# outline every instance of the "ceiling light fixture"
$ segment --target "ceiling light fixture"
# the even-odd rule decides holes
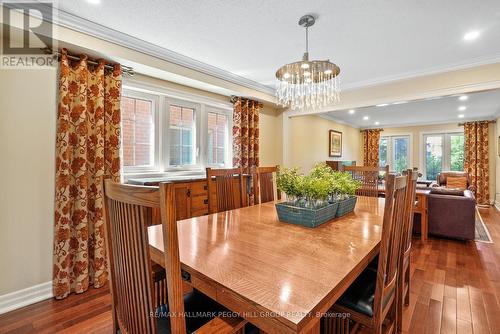
[[[459,99],[460,101],[464,101],[468,100],[468,96],[467,95],[463,95],[459,97]]]
[[[462,38],[467,41],[472,41],[476,39],[480,36],[480,32],[476,30],[468,32]]]
[[[460,114],[459,113],[458,118],[463,118],[466,116],[464,114]]]
[[[465,106],[459,106],[458,109],[458,111],[464,111],[468,108]]]
[[[365,116],[364,115],[363,120],[368,120],[369,118],[369,116]]]
[[[340,98],[340,88],[338,80],[340,69],[337,65],[327,60],[309,60],[308,43],[308,28],[315,24],[315,18],[311,15],[305,15],[300,18],[298,24],[306,29],[306,52],[304,53],[302,61],[287,64],[278,69],[276,73],[277,83],[276,95],[278,100],[279,105],[293,109],[305,109],[303,108],[316,109],[337,102]]]
[[[354,114],[355,112],[355,110],[354,109],[350,109],[349,112],[349,114]]]
[[[381,107],[386,106],[389,104],[387,103],[383,103],[381,104],[377,104],[376,107]]]

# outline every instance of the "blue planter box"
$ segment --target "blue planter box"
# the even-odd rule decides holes
[[[337,210],[338,204],[337,202],[328,204],[319,208],[311,209],[313,208],[300,207],[287,202],[275,204],[277,211],[278,217],[280,221],[303,226],[310,227],[316,227],[335,218]]]
[[[352,212],[353,212],[357,201],[357,196],[353,196],[346,199],[335,202],[338,203],[338,208],[336,213],[336,217],[340,217]]]

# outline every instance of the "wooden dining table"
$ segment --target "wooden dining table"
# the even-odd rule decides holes
[[[354,212],[326,223],[316,228],[309,228],[278,221],[274,202],[178,221],[180,259],[184,277],[197,289],[268,333],[319,333],[321,318],[376,255],[380,244],[384,207],[384,198],[359,197]],[[164,265],[162,225],[148,227],[151,258],[156,262]]]

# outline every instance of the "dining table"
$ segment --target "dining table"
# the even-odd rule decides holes
[[[179,252],[183,277],[195,288],[267,333],[320,333],[321,319],[331,315],[327,312],[379,252],[385,199],[359,196],[353,212],[313,228],[300,226],[279,221],[274,202],[270,202],[178,221]],[[164,250],[162,225],[148,226],[148,231],[151,259],[164,266]]]

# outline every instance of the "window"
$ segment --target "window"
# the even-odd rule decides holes
[[[228,133],[228,118],[226,114],[223,114],[209,111],[207,115],[208,115],[208,120],[207,161],[209,165],[220,165],[222,166],[226,164],[226,150],[227,145],[226,145]]]
[[[179,97],[179,92],[171,92],[176,98],[169,96],[170,92],[158,87],[151,88],[134,83],[134,87],[128,86],[122,91],[122,126],[123,154],[122,158],[125,176],[137,173],[148,174],[156,174],[166,172],[184,172],[194,173],[203,172],[206,166],[231,167],[231,155],[232,139],[229,133],[232,123],[232,108],[231,104],[226,104],[189,94],[183,94]]]
[[[410,136],[382,136],[380,140],[379,151],[379,166],[384,166],[389,165],[390,170],[400,172],[409,168],[410,160]]]
[[[154,114],[154,98],[149,99],[144,95],[124,96],[121,101],[122,121],[122,127],[123,163],[124,167],[131,167],[146,168],[154,166],[155,135]]]
[[[424,170],[425,174],[424,175],[427,180],[433,180],[437,179],[437,174],[444,170],[459,171],[463,171],[464,157],[464,138],[463,133],[443,133],[439,134],[430,134],[424,135],[424,161],[425,165]]]
[[[169,129],[170,139],[170,158],[169,164],[172,166],[186,166],[195,164],[196,159],[195,154],[196,149],[195,146],[195,136],[196,132],[195,121],[195,110],[191,108],[187,108],[175,105],[170,105]]]

